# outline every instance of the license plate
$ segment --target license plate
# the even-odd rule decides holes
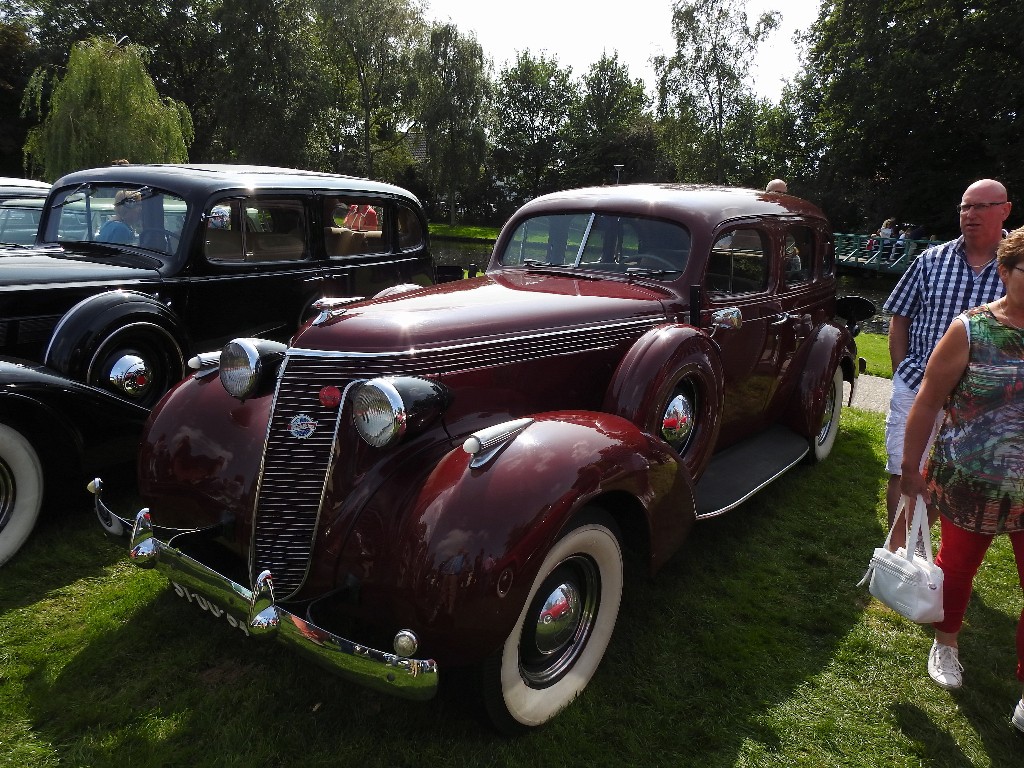
[[[206,612],[219,619],[225,619],[230,626],[239,629],[248,637],[249,634],[246,621],[237,619],[225,610],[207,598],[172,580],[172,585],[176,594]]]

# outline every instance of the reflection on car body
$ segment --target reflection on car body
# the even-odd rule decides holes
[[[693,523],[731,510],[799,462],[825,460],[837,436],[845,382],[854,389],[861,366],[853,336],[856,323],[875,311],[869,301],[837,299],[832,233],[820,209],[797,198],[751,190],[670,185],[626,185],[552,193],[527,203],[503,226],[484,276],[362,302],[321,301],[318,316],[287,345],[237,338],[173,391],[153,413],[140,445],[140,490],[147,508],[120,522],[132,530],[131,557],[227,611],[255,637],[273,637],[350,680],[416,700],[432,695],[440,669],[475,666],[485,709],[501,731],[512,732],[544,724],[576,698],[596,671],[615,627],[623,582],[622,549],[632,548],[653,573],[682,545]],[[789,237],[799,246],[800,270],[786,260]],[[101,520],[113,514],[96,494]]]

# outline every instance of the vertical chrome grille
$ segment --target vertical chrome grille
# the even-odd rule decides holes
[[[338,380],[337,368],[330,359],[290,356],[285,361],[283,374],[278,386],[265,450],[253,530],[252,569],[254,575],[268,568],[273,576],[276,597],[283,600],[297,592],[305,580],[318,521],[342,407],[329,409],[320,404],[319,393],[323,386],[333,385],[343,389],[347,382]],[[315,430],[305,439],[296,435],[302,430],[291,425],[295,419],[315,421]]]

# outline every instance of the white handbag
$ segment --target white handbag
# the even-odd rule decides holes
[[[907,532],[907,546],[898,548],[894,553],[888,549],[892,534],[891,529],[882,547],[875,548],[866,573],[858,586],[867,583],[871,594],[898,613],[914,622],[922,624],[938,622],[943,620],[943,573],[933,560],[926,506],[920,494],[916,501],[912,521]],[[909,497],[903,496],[895,519],[900,520],[900,512],[904,512],[903,519],[907,520],[910,503]],[[925,558],[915,554],[912,542],[917,542],[919,537],[924,542]]]

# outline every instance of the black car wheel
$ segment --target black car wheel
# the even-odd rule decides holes
[[[183,353],[173,338],[163,328],[149,323],[139,323],[119,329],[110,335],[96,350],[89,363],[86,383],[105,389],[145,407],[152,407],[169,388],[182,379],[184,367]]]
[[[485,661],[482,668],[482,690],[485,707],[492,721],[500,731],[511,734],[544,724],[562,710],[582,692],[594,674],[607,648],[617,619],[623,582],[622,553],[614,522],[599,509],[584,510],[578,521],[553,546],[545,557],[517,623],[501,649]],[[557,619],[544,613],[552,604],[564,601],[568,606]]]
[[[42,466],[35,450],[22,434],[13,428],[0,424],[0,564],[4,563],[18,551],[33,529],[38,518],[41,506],[43,491],[43,475]]]

